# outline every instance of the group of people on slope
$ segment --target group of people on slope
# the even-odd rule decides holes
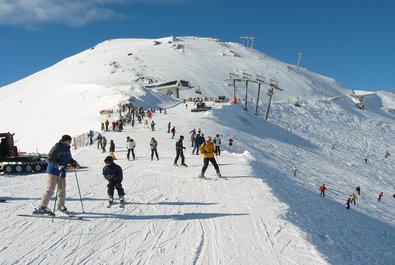
[[[57,188],[56,197],[57,210],[64,212],[69,211],[65,205],[66,187],[66,169],[69,164],[76,168],[80,165],[73,159],[70,151],[72,139],[70,135],[63,135],[59,142],[51,149],[48,155],[48,165],[46,171],[48,174],[46,187],[39,205],[37,211],[42,214],[53,214],[52,210],[48,208],[48,204],[55,191],[56,186]],[[114,162],[115,156],[115,145],[111,139],[110,144],[110,155],[104,159],[105,166],[102,173],[104,177],[108,182],[107,187],[107,192],[110,204],[113,202],[114,191],[116,188],[121,203],[123,203],[125,192],[122,186],[123,174],[122,168]],[[219,155],[220,151],[213,142],[209,135],[202,144],[198,147],[199,153],[203,155],[203,166],[199,178],[205,178],[205,173],[210,162],[214,166],[217,176],[221,177],[219,166],[215,158],[215,154]],[[181,165],[186,166],[183,150],[187,149],[183,145],[184,136],[181,135],[176,143],[176,156],[173,164],[177,165],[178,159],[181,158]],[[127,157],[129,161],[131,153],[134,161],[135,157],[134,148],[137,146],[133,139],[127,136],[127,148],[128,150]],[[151,161],[155,155],[158,161],[159,157],[157,150],[158,143],[153,136],[150,141],[151,153]],[[218,134],[215,141],[221,141]],[[103,141],[104,136],[99,140]]]
[[[347,198],[346,203],[346,208],[349,209],[352,203],[355,205],[356,205],[357,195],[354,193],[353,193]],[[322,184],[319,188],[320,192],[320,196],[325,197],[325,192],[327,189],[326,185],[324,184]],[[379,194],[378,199],[379,203],[384,195],[384,192],[382,190]],[[356,192],[358,193],[359,196],[361,194],[361,190],[360,186],[357,186],[356,188]],[[395,199],[395,194],[393,196]]]

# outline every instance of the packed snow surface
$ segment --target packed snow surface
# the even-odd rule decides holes
[[[117,206],[107,209],[107,182],[101,175],[107,153],[103,153],[93,144],[73,151],[74,159],[87,168],[68,172],[66,205],[74,214],[84,217],[83,221],[25,218],[16,215],[30,213],[38,204],[45,187],[46,174],[16,175],[0,175],[0,195],[8,201],[0,204],[1,227],[0,232],[0,264],[136,264],[395,264],[395,201],[394,164],[395,97],[391,92],[351,92],[333,80],[302,68],[297,72],[290,66],[241,45],[207,38],[184,37],[158,39],[154,46],[152,40],[113,40],[102,43],[40,72],[0,89],[1,132],[15,132],[16,144],[21,151],[48,152],[64,133],[76,136],[91,130],[100,131],[100,123],[106,119],[115,120],[119,115],[99,115],[100,110],[117,108],[118,104],[131,100],[138,107],[157,107],[152,119],[156,122],[156,132],[140,124],[127,124],[123,132],[103,132],[104,137],[116,143],[116,161],[123,169],[127,204],[123,210]],[[226,82],[230,72],[259,74],[278,81],[283,91],[275,90],[268,120],[264,119],[268,106],[267,85],[262,88],[257,116],[251,97],[255,99],[257,92],[256,84],[249,84],[247,112],[242,101],[237,104],[207,102],[213,109],[207,112],[190,112],[193,104],[144,88],[146,80],[157,83],[181,79],[190,81],[196,87],[180,92],[181,98],[200,96],[215,97],[222,95],[232,97],[233,89]],[[189,131],[200,128],[206,136],[221,135],[223,152],[217,158],[223,178],[217,180],[211,164],[205,173],[209,180],[198,179],[204,159],[199,155],[193,155]],[[181,134],[185,136],[184,144],[187,167],[174,166],[175,144]],[[136,161],[126,161],[126,136],[136,140]],[[160,159],[151,161],[149,143],[152,136],[157,139]],[[355,191],[356,186],[361,186],[361,194],[348,211],[345,206],[346,199]],[[353,97],[363,97],[364,109],[356,108]],[[326,198],[320,197],[318,187],[325,182],[327,187]],[[177,128],[174,140],[167,130],[169,121]],[[237,97],[243,97],[245,84],[238,82]],[[84,212],[81,207],[77,179],[80,187]],[[235,140],[231,150],[227,143],[230,138]],[[382,190],[385,194],[380,202],[376,199]],[[159,113],[159,107],[167,108],[167,114]],[[197,86],[201,89],[202,95],[194,93]],[[295,177],[292,170],[296,167],[298,171]],[[384,158],[386,150],[392,155]]]

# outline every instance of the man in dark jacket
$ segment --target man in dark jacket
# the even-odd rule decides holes
[[[67,212],[67,208],[65,207],[66,185],[66,168],[68,164],[78,167],[78,163],[71,157],[70,147],[72,140],[71,136],[67,135],[63,135],[61,139],[50,151],[47,158],[48,164],[46,171],[48,173],[46,189],[42,197],[42,199],[39,205],[38,212],[42,214],[53,214],[51,210],[47,208],[50,198],[54,193],[56,185],[58,190],[58,195],[57,200],[58,210],[63,212]]]
[[[179,157],[181,157],[181,165],[184,166],[188,166],[185,163],[185,158],[183,152],[184,148],[185,149],[187,148],[183,147],[183,142],[184,136],[181,135],[179,139],[176,143],[176,157],[174,161],[174,164],[176,167]]]
[[[204,143],[205,141],[204,134],[200,134],[198,133],[195,139],[195,145],[193,150],[192,153],[193,154],[196,149],[196,155],[198,155],[200,145]]]
[[[122,168],[118,165],[114,163],[114,161],[113,157],[109,156],[107,156],[104,161],[106,165],[103,169],[103,173],[102,173],[105,179],[108,180],[107,190],[109,201],[109,205],[112,205],[113,201],[114,191],[114,189],[117,189],[118,194],[120,202],[120,204],[124,205],[124,197],[125,193],[123,187],[122,188],[123,173]]]

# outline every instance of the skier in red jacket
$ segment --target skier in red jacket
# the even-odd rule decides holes
[[[325,190],[327,189],[325,185],[326,184],[322,184],[319,188],[319,189],[321,193],[319,194],[323,197],[325,197]]]

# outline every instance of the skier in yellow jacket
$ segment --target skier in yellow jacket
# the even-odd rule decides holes
[[[209,162],[211,162],[215,169],[219,178],[221,177],[220,171],[218,165],[214,156],[215,147],[213,143],[211,141],[212,139],[209,135],[206,140],[203,144],[200,145],[199,150],[199,154],[203,154],[204,160],[204,164],[200,176],[199,174],[199,178],[205,178],[204,174],[208,166]]]

